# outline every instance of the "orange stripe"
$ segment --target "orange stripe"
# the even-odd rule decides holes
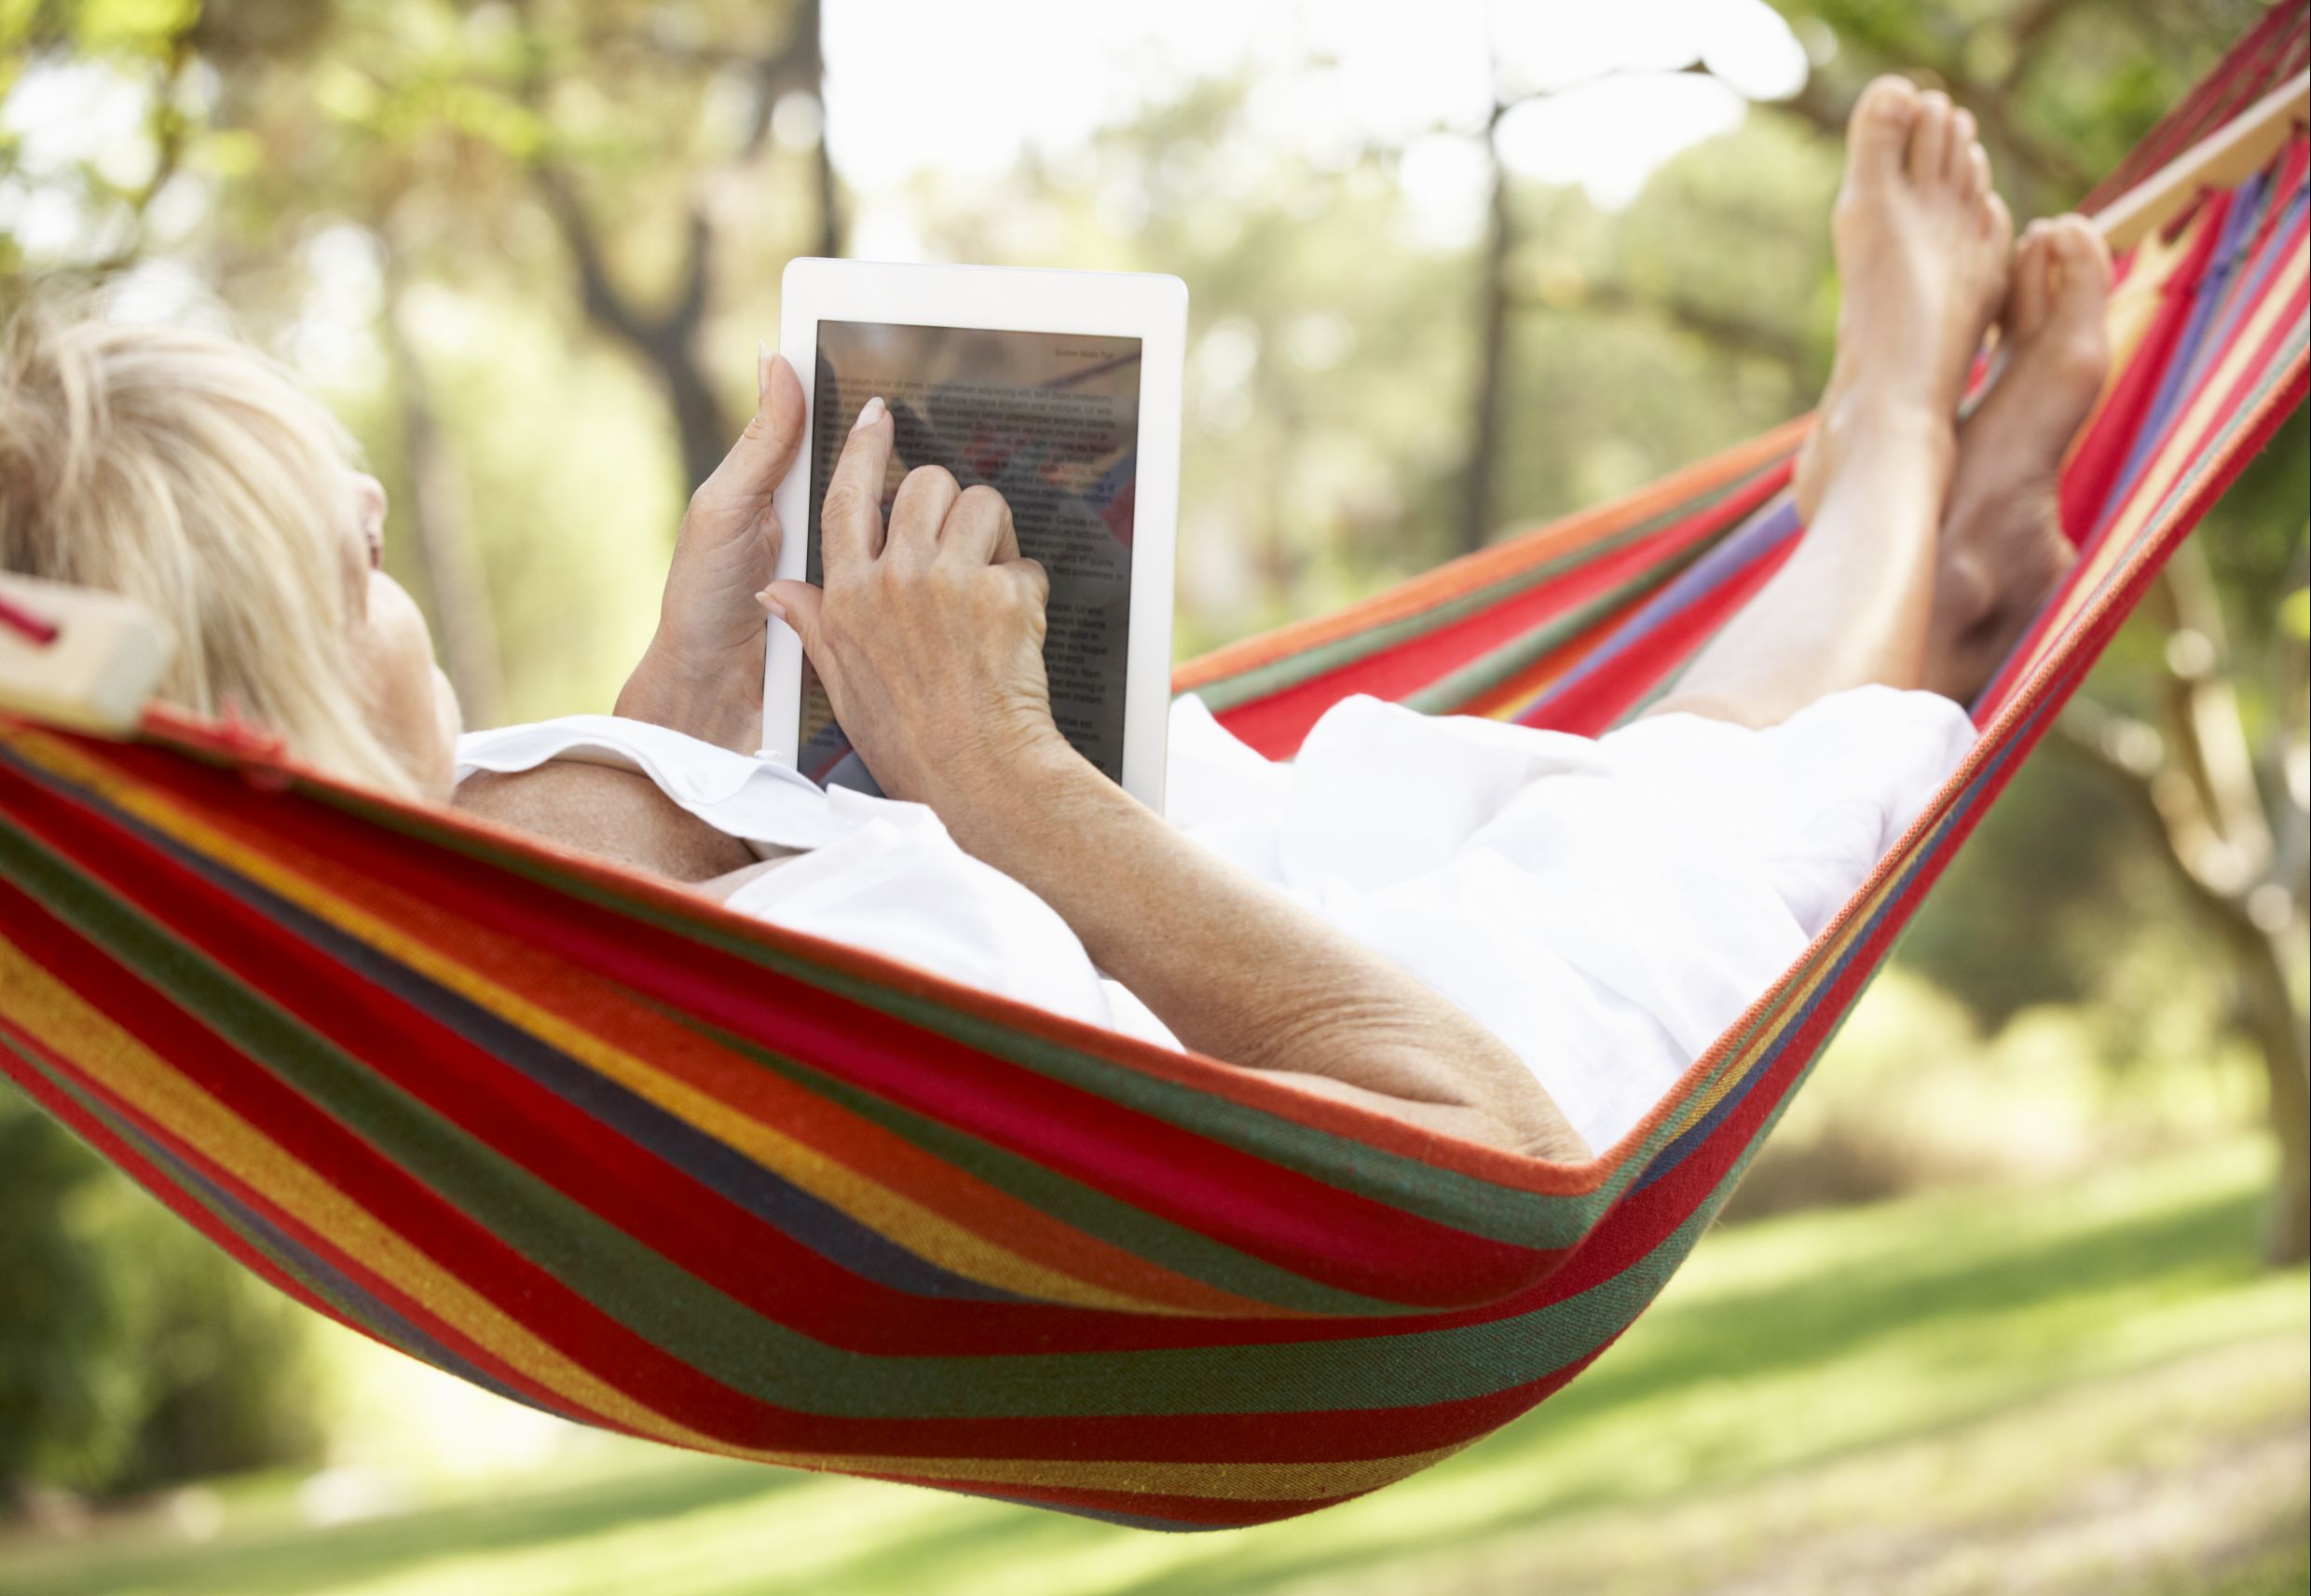
[[[1184,691],[1271,664],[1374,627],[1421,613],[1678,506],[1761,466],[1796,447],[1812,427],[1811,416],[1795,419],[1760,437],[1674,473],[1621,499],[1571,515],[1452,561],[1362,602],[1222,648],[1175,669],[1173,689]]]
[[[95,789],[205,856],[234,867],[361,940],[452,989],[839,1207],[868,1227],[946,1269],[1007,1290],[1094,1307],[1223,1316],[1279,1311],[1190,1278],[1075,1229],[660,1013],[625,991],[502,934],[464,921],[446,925],[441,909],[377,880],[355,878],[232,812],[193,815],[183,804],[45,738],[26,757]],[[781,1154],[778,1141],[803,1147],[845,1172],[831,1182],[807,1160]]]

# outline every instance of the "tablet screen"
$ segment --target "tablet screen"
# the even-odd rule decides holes
[[[1002,493],[1011,511],[1021,552],[1044,565],[1051,580],[1045,659],[1055,721],[1075,748],[1114,780],[1122,781],[1142,341],[1129,337],[826,321],[817,323],[813,482],[806,580],[822,583],[821,530],[823,490],[857,412],[872,396],[882,396],[894,417],[896,441],[883,489],[884,512],[908,471],[924,464],[943,465],[965,487],[983,483]],[[806,658],[802,667],[799,723],[799,766],[816,781],[872,788]]]

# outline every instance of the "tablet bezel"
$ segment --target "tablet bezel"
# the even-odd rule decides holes
[[[1152,808],[1162,810],[1169,681],[1179,462],[1187,290],[1180,279],[1168,275],[878,263],[800,257],[787,265],[782,280],[780,349],[800,377],[806,407],[804,442],[797,462],[774,494],[774,507],[784,531],[776,575],[796,581],[805,578],[810,506],[824,488],[813,479],[814,429],[822,423],[847,428],[850,418],[815,416],[816,328],[824,321],[1137,337],[1142,356],[1125,697],[1123,787]],[[799,637],[785,622],[769,621],[764,689],[764,757],[793,766],[798,757],[802,652]]]

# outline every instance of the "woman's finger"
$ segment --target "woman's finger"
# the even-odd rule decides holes
[[[822,559],[827,578],[838,580],[875,560],[885,542],[880,498],[893,444],[893,430],[883,401],[879,396],[868,401],[860,413],[830,475],[822,507],[821,526]]]
[[[768,511],[773,492],[797,458],[803,429],[804,404],[800,386],[789,364],[762,346],[758,354],[758,408],[724,459],[692,496],[692,512],[754,514]]]
[[[904,479],[893,503],[885,546],[888,556],[915,566],[928,565],[936,553],[939,531],[962,492],[954,476],[943,467],[933,464],[916,467]]]
[[[756,596],[770,617],[785,622],[797,633],[807,652],[815,655],[818,640],[820,610],[823,595],[821,589],[804,581],[782,580],[772,582]]]
[[[1019,551],[1010,508],[999,491],[984,484],[976,484],[961,493],[948,514],[939,534],[937,558],[978,566],[1017,560]]]

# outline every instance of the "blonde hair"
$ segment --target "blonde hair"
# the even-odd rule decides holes
[[[362,678],[351,634],[358,595],[349,582],[344,539],[355,523],[354,443],[327,410],[273,361],[230,338],[173,327],[110,322],[39,302],[18,312],[0,339],[0,569],[116,593],[138,600],[173,629],[177,653],[159,691],[170,703],[203,716],[236,715],[278,733],[300,757],[344,778],[405,794],[416,790],[410,773],[370,727],[371,690]]]

